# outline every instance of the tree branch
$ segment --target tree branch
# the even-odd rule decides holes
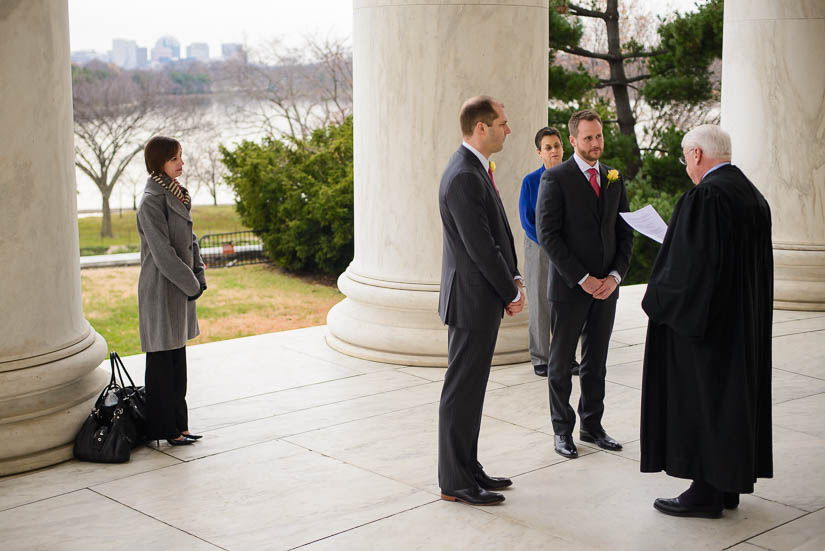
[[[574,4],[568,4],[568,7],[572,15],[602,19],[606,20],[608,17],[608,13],[588,9]]]
[[[623,54],[622,59],[626,60],[630,59],[655,57],[666,53],[666,50],[662,49],[646,52],[639,52],[628,54]]]
[[[616,85],[623,85],[627,86],[632,83],[651,78],[651,74],[643,74],[632,77],[626,78],[622,80],[609,80],[601,79],[595,88],[603,88]]]
[[[613,55],[597,52],[592,52],[588,50],[584,49],[580,47],[564,47],[560,50],[574,55],[585,57],[605,60],[606,61],[618,61],[621,59],[616,56],[611,56]]]

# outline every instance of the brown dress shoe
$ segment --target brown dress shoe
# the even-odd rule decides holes
[[[459,502],[471,505],[482,506],[495,505],[504,501],[505,497],[501,494],[488,491],[479,487],[471,488],[447,491],[441,490],[441,499],[453,502]]]

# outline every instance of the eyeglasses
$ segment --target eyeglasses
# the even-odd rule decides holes
[[[684,154],[683,154],[679,156],[679,161],[681,164],[686,166],[686,159]],[[692,152],[695,148],[692,148],[688,150],[688,152]]]

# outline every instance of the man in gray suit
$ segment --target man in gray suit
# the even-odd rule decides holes
[[[442,322],[448,325],[448,367],[443,386],[439,411],[439,481],[442,499],[477,505],[492,505],[505,500],[503,495],[492,491],[512,485],[510,479],[487,476],[477,458],[477,447],[485,392],[498,331],[504,312],[513,315],[523,310],[524,297],[512,235],[493,175],[494,165],[489,160],[490,155],[501,150],[509,130],[502,104],[490,97],[478,96],[467,100],[462,107],[459,119],[464,142],[452,156],[442,177],[439,190],[439,204],[443,227],[443,251],[439,311]]]

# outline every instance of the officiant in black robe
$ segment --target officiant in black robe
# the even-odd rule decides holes
[[[654,507],[666,515],[718,518],[724,508],[736,508],[740,493],[752,493],[757,477],[772,477],[771,394],[771,337],[773,290],[773,268],[770,209],[764,197],[738,168],[730,164],[730,137],[716,125],[703,125],[684,135],[682,160],[695,187],[684,194],[677,203],[663,244],[653,268],[642,305],[649,318],[643,370],[641,429],[641,472],[665,471],[671,476],[693,480],[691,487],[677,498],[655,500]]]

